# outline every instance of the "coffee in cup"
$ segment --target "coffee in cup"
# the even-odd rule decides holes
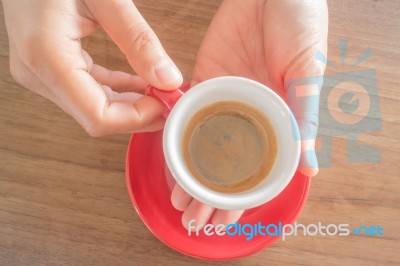
[[[215,78],[199,83],[187,90],[161,91],[149,85],[145,93],[160,100],[168,108],[162,116],[167,117],[163,135],[163,151],[165,156],[166,168],[177,183],[191,196],[198,201],[213,207],[225,210],[241,210],[256,207],[271,200],[281,192],[289,183],[295,173],[300,157],[300,146],[298,126],[288,106],[276,93],[264,85],[255,81],[240,77],[227,76]]]
[[[275,161],[277,150],[277,142],[274,130],[268,118],[261,112],[249,104],[238,101],[221,101],[202,108],[191,117],[183,133],[182,152],[184,160],[191,174],[203,185],[215,191],[226,193],[242,192],[253,188],[267,177]]]

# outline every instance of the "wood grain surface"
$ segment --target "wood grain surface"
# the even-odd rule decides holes
[[[212,262],[195,259],[179,254],[162,243],[152,235],[133,210],[125,184],[125,154],[130,134],[124,134],[98,138],[89,137],[74,120],[49,101],[15,84],[9,72],[8,43],[3,14],[0,22],[0,265],[253,265],[400,265],[400,163],[399,159],[400,139],[400,0],[330,0],[329,59],[337,65],[341,65],[339,39],[348,40],[347,61],[354,62],[368,47],[373,52],[372,56],[360,64],[357,69],[376,69],[382,127],[379,132],[366,132],[359,135],[358,142],[380,149],[381,159],[378,164],[347,163],[346,137],[334,137],[332,147],[333,163],[331,168],[321,169],[320,174],[313,179],[308,201],[297,221],[301,223],[347,223],[353,226],[368,225],[381,225],[384,236],[312,237],[299,236],[290,238],[248,257],[228,262]],[[199,45],[210,21],[221,1],[177,0],[164,1],[148,0],[136,0],[137,6],[158,35],[170,55],[183,72],[186,79],[190,79]],[[82,41],[96,63],[115,69],[132,72],[123,55],[101,30]],[[328,68],[326,73],[335,73],[335,68]]]

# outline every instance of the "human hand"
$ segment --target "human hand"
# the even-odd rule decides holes
[[[51,100],[77,120],[90,135],[97,136],[120,132],[151,131],[162,129],[164,122],[160,115],[164,110],[164,106],[155,99],[141,94],[148,83],[158,88],[166,90],[177,88],[182,82],[182,75],[165,52],[155,34],[130,0],[75,0],[71,1],[29,0],[3,0],[3,5],[10,46],[10,70],[16,81],[25,87]],[[93,63],[91,57],[81,47],[80,39],[92,33],[101,26],[127,57],[128,61],[138,75],[132,75],[122,72],[109,70]]]
[[[246,77],[261,82],[279,94],[290,106],[298,123],[300,129],[302,152],[298,170],[307,176],[313,176],[317,174],[318,168],[315,152],[315,141],[318,124],[318,101],[318,97],[313,97],[314,101],[299,101],[287,99],[289,80],[293,78],[303,78],[323,75],[325,66],[314,58],[318,51],[326,55],[327,41],[328,16],[326,1],[320,0],[297,1],[291,0],[256,0],[252,1],[226,0],[222,4],[210,25],[199,51],[193,77],[193,84],[215,77],[229,75]],[[186,228],[189,221],[196,218],[196,224],[205,224],[211,217],[213,225],[232,223],[239,219],[243,211],[233,211],[216,210],[193,199],[176,184],[171,195],[172,205],[177,209],[183,211],[182,222]],[[319,95],[319,91],[312,87],[304,87],[303,95]]]

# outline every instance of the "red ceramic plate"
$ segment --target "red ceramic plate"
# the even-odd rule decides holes
[[[171,189],[174,181],[168,175],[162,149],[162,131],[153,133],[139,133],[132,136],[127,152],[126,169],[126,177],[129,194],[135,209],[144,223],[153,234],[164,243],[179,252],[193,257],[212,260],[225,260],[247,256],[269,246],[280,238],[276,236],[256,236],[249,240],[243,235],[230,236],[226,234],[222,236],[215,235],[207,236],[200,232],[199,236],[193,235],[189,236],[187,230],[181,225],[181,217],[182,213],[174,209],[170,201]],[[239,221],[240,224],[256,224],[260,221],[262,225],[283,223],[282,224],[293,223],[304,206],[308,193],[311,179],[297,172],[287,187],[275,198],[267,203],[256,208],[247,210]]]

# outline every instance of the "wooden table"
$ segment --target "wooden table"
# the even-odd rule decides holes
[[[348,40],[347,59],[353,63],[366,49],[371,48],[373,56],[362,62],[358,69],[376,69],[382,127],[381,131],[361,133],[358,141],[380,149],[381,157],[379,164],[348,163],[346,159],[346,137],[333,138],[333,163],[331,168],[323,169],[313,181],[308,201],[298,220],[299,223],[347,223],[353,226],[368,225],[379,225],[384,228],[382,237],[363,236],[292,237],[249,257],[229,262],[207,262],[181,255],[163,244],[150,233],[133,210],[126,188],[124,171],[126,150],[129,138],[129,134],[98,138],[89,137],[74,120],[53,104],[16,84],[9,73],[7,35],[2,16],[0,28],[0,265],[176,265],[271,265],[294,264],[317,265],[400,265],[400,164],[399,160],[400,138],[400,96],[399,92],[400,66],[400,2],[395,0],[360,0],[356,1],[330,0],[329,4],[330,12],[329,59],[337,65],[341,64],[338,42],[341,38]],[[174,1],[136,0],[137,5],[160,38],[169,53],[183,72],[186,79],[190,79],[195,61],[195,56],[203,35],[220,1],[178,0]],[[84,45],[97,63],[117,70],[132,71],[123,56],[109,39],[100,31],[84,41]],[[333,73],[335,69],[328,69],[328,73]]]

